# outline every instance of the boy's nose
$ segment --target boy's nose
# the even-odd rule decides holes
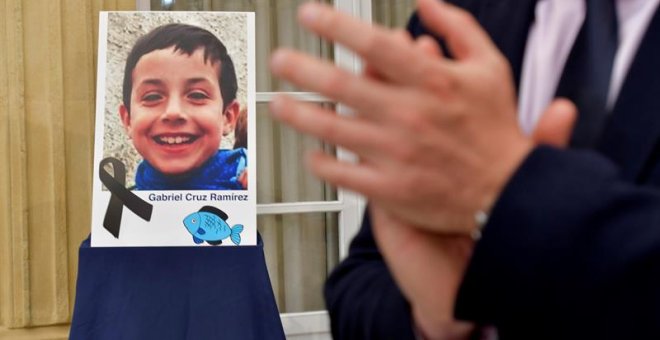
[[[172,98],[168,102],[165,112],[161,115],[161,119],[164,123],[173,124],[180,124],[186,122],[186,115],[184,114],[182,106],[179,100]]]

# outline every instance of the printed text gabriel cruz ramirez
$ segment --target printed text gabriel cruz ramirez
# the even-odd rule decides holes
[[[148,197],[149,201],[196,201],[248,201],[248,195],[246,194],[224,193],[222,194],[217,193],[150,193]]]

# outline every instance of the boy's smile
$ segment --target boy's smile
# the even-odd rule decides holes
[[[153,51],[141,57],[132,73],[133,87],[131,94],[131,108],[129,113],[124,105],[119,108],[122,121],[135,147],[145,160],[164,174],[179,175],[199,167],[217,152],[223,135],[231,130],[239,109],[235,101],[228,105],[223,114],[223,102],[219,82],[219,63],[205,62],[203,48],[195,50],[190,56],[170,48]]]

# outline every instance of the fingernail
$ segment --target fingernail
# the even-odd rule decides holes
[[[307,2],[300,7],[299,15],[299,19],[302,23],[307,24],[311,24],[317,20],[320,14],[321,10],[320,5],[314,2]]]

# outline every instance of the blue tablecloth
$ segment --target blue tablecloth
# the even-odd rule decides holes
[[[257,246],[225,247],[91,248],[89,238],[82,243],[79,252],[79,264],[75,303],[70,336],[71,340],[143,340],[156,339],[160,340],[251,339],[284,339],[284,334],[267,272],[263,250],[263,242],[259,236]]]

